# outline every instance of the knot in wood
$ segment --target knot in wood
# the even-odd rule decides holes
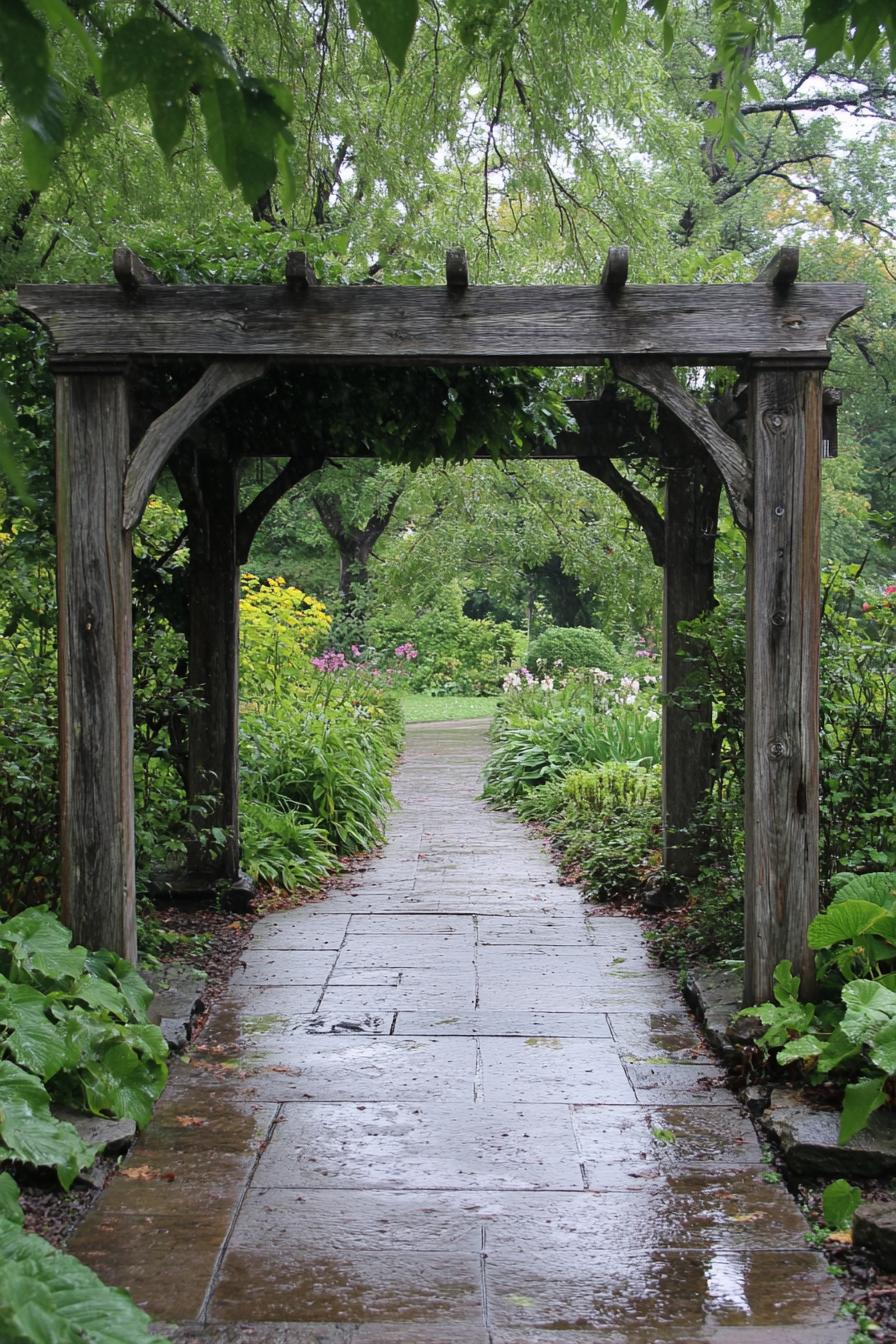
[[[788,755],[788,746],[785,740],[779,739],[774,739],[769,744],[768,751],[769,757],[773,760],[780,760],[784,758]]]
[[[772,625],[778,628],[783,627],[786,623],[786,615],[783,611],[777,610],[772,614],[771,621]]]

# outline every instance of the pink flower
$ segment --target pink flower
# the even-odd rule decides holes
[[[359,646],[355,644],[352,644],[351,649],[352,654],[356,659],[361,658],[362,654]]]
[[[400,659],[413,660],[418,657],[418,652],[412,642],[408,641],[398,646],[394,649],[395,656]]]
[[[863,612],[868,612],[871,608],[869,603],[865,602],[862,605]]]
[[[311,660],[313,666],[318,670],[325,673],[334,673],[345,669],[348,664],[343,653],[333,650],[326,650],[323,654]]]

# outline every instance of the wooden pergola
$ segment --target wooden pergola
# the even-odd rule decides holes
[[[79,940],[136,957],[134,837],[131,572],[132,535],[156,480],[180,444],[222,399],[282,366],[592,365],[610,358],[618,378],[648,394],[715,466],[747,541],[746,857],[745,1002],[768,998],[775,963],[789,957],[811,993],[814,963],[804,935],[818,907],[818,738],[819,522],[823,387],[830,331],[865,303],[862,285],[796,283],[798,253],[785,247],[754,283],[710,286],[628,285],[626,249],[612,248],[598,286],[484,287],[470,286],[462,250],[448,252],[445,287],[319,286],[302,253],[290,254],[283,286],[162,286],[133,253],[122,247],[115,252],[116,285],[21,286],[18,299],[51,333],[57,390],[57,541],[59,612],[60,764],[63,909]],[[241,512],[232,459],[198,452],[182,492],[197,527],[193,600],[204,616],[190,632],[191,681],[219,689],[191,726],[190,776],[219,778],[225,818],[236,819],[238,764],[238,561],[277,494],[320,463],[293,458],[269,491]],[[746,391],[745,432],[741,442],[678,382],[674,366],[736,366]],[[149,373],[188,366],[198,369],[193,386],[137,431],[130,410],[133,389]],[[667,492],[666,544],[685,528],[684,563],[666,568],[666,632],[670,635],[686,603],[687,566],[695,532]],[[575,455],[600,459],[600,403]],[[688,762],[668,744],[663,769],[687,793]],[[269,456],[288,456],[290,450],[271,444]]]

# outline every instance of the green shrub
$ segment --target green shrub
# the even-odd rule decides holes
[[[514,659],[517,633],[509,623],[468,617],[463,614],[461,593],[456,584],[445,591],[439,604],[425,613],[389,612],[368,622],[367,639],[378,650],[381,659],[388,660],[395,648],[410,640],[416,648],[418,656],[408,668],[407,689],[438,694],[483,695],[497,694],[502,678]]]
[[[615,676],[620,673],[622,666],[620,656],[609,638],[600,631],[584,627],[554,627],[547,630],[530,644],[527,659],[528,664],[533,668],[540,664],[549,671],[559,663],[563,669],[599,668]]]
[[[112,953],[71,946],[71,934],[46,907],[34,907],[0,922],[0,1158],[55,1168],[61,1183],[68,1189],[78,1172],[93,1161],[94,1152],[82,1143],[73,1127],[52,1117],[50,1101],[95,1113],[130,1118],[145,1126],[165,1082],[167,1048],[158,1028],[146,1022],[146,1011],[153,994],[131,965]]]

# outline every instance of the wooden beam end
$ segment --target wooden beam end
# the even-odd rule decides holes
[[[465,248],[460,247],[448,249],[446,253],[446,283],[449,290],[453,292],[461,292],[467,289],[469,285],[468,264]]]
[[[611,246],[608,251],[603,268],[600,282],[603,289],[612,295],[620,293],[627,282],[629,265],[629,250],[627,246]]]
[[[756,277],[755,283],[767,284],[782,292],[790,288],[796,280],[799,271],[800,253],[799,246],[792,245],[781,247]]]
[[[292,290],[305,290],[320,283],[309,261],[306,253],[302,251],[289,251],[286,258],[285,273],[287,286]]]
[[[113,271],[116,281],[125,293],[136,294],[142,288],[152,286],[161,286],[163,282],[134,251],[125,245],[120,245],[113,250]]]

